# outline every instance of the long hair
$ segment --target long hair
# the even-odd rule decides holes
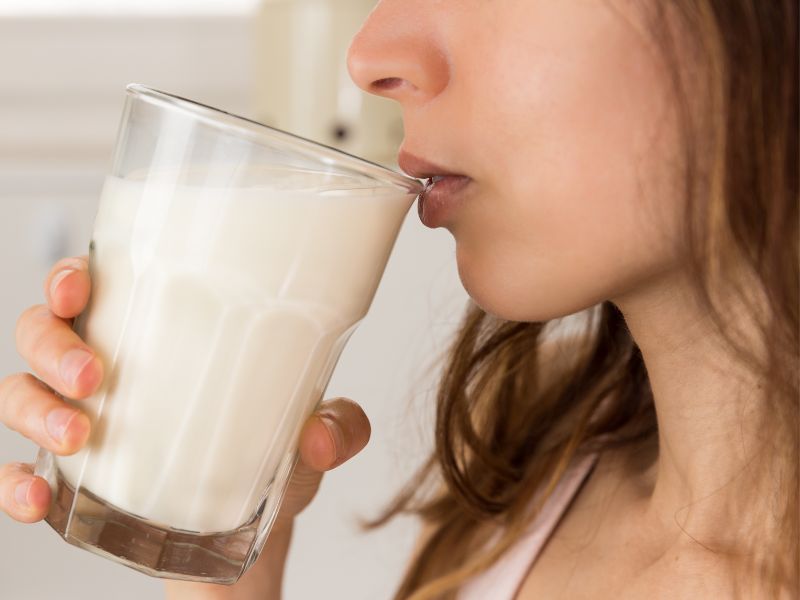
[[[657,3],[660,17],[673,8],[701,49],[708,73],[708,116],[701,125],[693,114],[677,58],[677,43],[666,27],[654,27],[654,37],[671,65],[672,81],[678,94],[683,147],[685,152],[686,242],[691,258],[688,266],[700,301],[735,357],[763,381],[762,389],[769,409],[763,425],[775,469],[766,470],[771,490],[782,484],[772,510],[781,526],[767,541],[753,537],[752,574],[777,598],[781,591],[798,589],[799,506],[798,375],[800,325],[798,321],[798,4],[789,0],[673,0],[667,8]],[[544,359],[542,349],[556,339],[550,333],[555,322],[511,322],[493,317],[471,302],[449,350],[437,393],[435,450],[380,516],[363,523],[366,528],[378,527],[400,513],[419,515],[430,531],[408,568],[395,595],[396,600],[453,599],[463,581],[491,566],[519,537],[544,504],[570,462],[580,454],[645,441],[657,433],[657,421],[645,364],[620,311],[609,301],[587,310],[583,334],[569,338],[568,360]],[[713,292],[724,276],[720,257],[732,249],[758,290],[741,290],[741,302],[752,314],[763,342],[757,349],[744,344]],[[708,170],[697,168],[701,157],[695,141],[702,124],[710,161]],[[487,545],[489,532],[502,532]]]

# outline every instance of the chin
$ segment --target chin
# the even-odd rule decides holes
[[[592,294],[582,296],[576,283],[564,278],[565,273],[542,272],[538,273],[527,272],[523,274],[502,268],[502,261],[478,261],[468,255],[457,247],[456,255],[459,277],[467,293],[476,304],[487,313],[500,319],[519,322],[543,322],[568,316],[581,311],[594,305],[603,299]]]
[[[544,309],[544,303],[531,296],[520,289],[520,282],[504,274],[502,270],[488,268],[474,261],[467,260],[457,250],[457,262],[459,277],[464,288],[469,296],[482,310],[491,315],[498,318],[511,321],[538,321],[552,318],[550,311]]]

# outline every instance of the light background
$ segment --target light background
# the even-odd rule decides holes
[[[120,113],[125,83],[137,81],[186,95],[234,112],[253,115],[253,28],[245,10],[229,15],[186,15],[177,10],[173,17],[12,18],[10,4],[6,4],[0,23],[0,266],[0,377],[27,368],[15,351],[13,333],[16,319],[25,307],[43,301],[42,281],[57,257],[85,253],[100,187]],[[468,300],[457,278],[452,237],[446,230],[427,230],[418,222],[415,204],[408,214],[369,314],[347,343],[325,397],[347,396],[361,403],[373,424],[372,442],[357,458],[326,476],[316,499],[298,520],[287,569],[283,596],[290,600],[315,598],[388,599],[403,570],[418,527],[412,520],[400,520],[370,535],[360,534],[353,521],[357,515],[374,515],[391,497],[431,447],[433,396],[437,370],[426,371],[447,345]],[[0,600],[124,600],[162,597],[161,582],[68,545],[44,523],[23,526],[0,515]],[[36,446],[7,429],[0,430],[0,462],[34,459]],[[29,2],[30,12],[45,6],[45,2]]]

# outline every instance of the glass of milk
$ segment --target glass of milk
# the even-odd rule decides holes
[[[85,449],[66,458],[40,450],[35,471],[51,483],[53,503],[46,521],[68,542],[154,576],[228,584],[235,582],[257,558],[269,533],[295,463],[300,427],[320,402],[343,347],[368,310],[405,216],[422,187],[420,182],[360,158],[176,96],[134,84],[129,86],[112,166],[104,186],[89,247],[92,294],[86,308],[72,326],[101,356],[106,378],[96,393],[82,401],[66,400],[88,413],[94,427]]]

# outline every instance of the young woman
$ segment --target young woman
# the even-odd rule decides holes
[[[402,511],[418,512],[426,525],[395,598],[401,599],[795,598],[798,590],[798,3],[786,0],[438,0],[382,0],[354,39],[348,58],[351,75],[363,90],[397,100],[404,111],[405,137],[399,159],[402,169],[433,184],[419,203],[424,224],[446,227],[455,237],[460,278],[474,301],[452,346],[439,389],[435,453],[373,527]],[[103,379],[102,361],[69,328],[91,293],[85,258],[69,258],[55,265],[45,284],[46,304],[28,308],[18,320],[17,345],[34,372],[10,375],[0,383],[0,417],[5,424],[55,452],[72,453],[88,439],[88,419],[60,402],[51,390],[76,398],[86,397]],[[227,587],[169,582],[169,598],[277,599],[294,517],[313,498],[322,474],[356,454],[369,439],[369,422],[355,402],[335,398],[309,420],[302,435],[300,462],[265,553],[237,585]],[[0,501],[5,512],[22,521],[40,520],[48,509],[49,489],[25,464],[11,464],[0,473]],[[585,327],[567,337],[553,328],[563,316],[585,315]]]

